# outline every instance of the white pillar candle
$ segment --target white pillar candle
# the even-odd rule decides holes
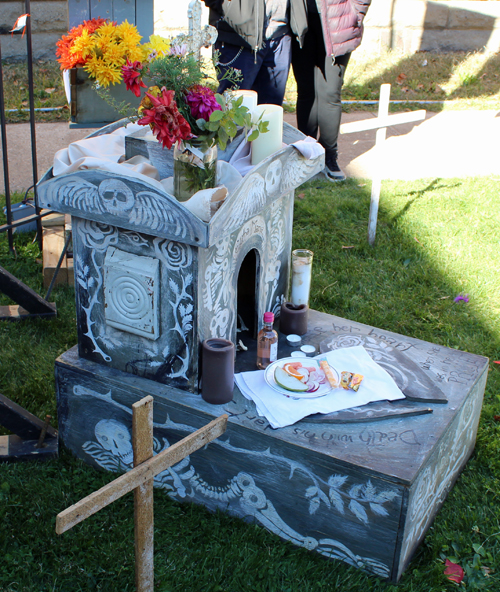
[[[235,99],[239,98],[241,95],[243,98],[242,105],[246,107],[251,112],[257,107],[258,95],[256,91],[241,89],[236,90],[232,90],[231,93]]]
[[[254,166],[275,152],[282,148],[283,126],[283,109],[280,105],[262,104],[253,109],[252,118],[256,122],[262,113],[262,120],[268,122],[268,132],[260,134],[256,140],[252,141],[251,153],[251,164]]]
[[[308,250],[299,249],[292,252],[292,273],[291,300],[292,304],[298,306],[302,304],[308,305],[312,273],[312,266],[313,252]]]

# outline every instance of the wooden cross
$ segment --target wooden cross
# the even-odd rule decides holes
[[[223,434],[227,426],[228,415],[224,414],[165,450],[153,457],[153,397],[148,396],[132,405],[132,432],[134,468],[57,515],[56,522],[56,533],[60,535],[132,490],[134,495],[135,551],[136,568],[135,573],[136,588],[138,592],[153,592],[154,580],[153,535],[154,529],[153,506],[153,489],[154,477]]]
[[[376,129],[376,147],[375,170],[372,181],[370,209],[368,231],[368,241],[370,245],[374,245],[376,231],[378,211],[382,179],[384,148],[387,127],[400,124],[424,120],[426,115],[426,110],[421,110],[412,112],[389,115],[390,84],[382,84],[380,90],[378,112],[378,117],[366,120],[344,124],[340,126],[340,133],[345,134]]]

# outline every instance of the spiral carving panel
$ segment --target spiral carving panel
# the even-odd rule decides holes
[[[106,254],[104,270],[105,318],[108,325],[120,330],[139,335],[155,341],[159,336],[159,316],[158,312],[159,280],[159,261],[153,258],[134,255],[119,250],[110,246]]]

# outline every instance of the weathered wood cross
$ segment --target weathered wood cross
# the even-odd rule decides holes
[[[188,43],[190,52],[194,53],[199,60],[200,56],[200,49],[214,44],[217,38],[217,31],[213,26],[209,25],[201,26],[202,4],[200,0],[192,0],[188,7]]]
[[[153,504],[153,489],[154,477],[226,432],[228,416],[224,414],[165,450],[153,457],[153,397],[148,396],[132,405],[132,432],[134,468],[57,515],[56,522],[56,534],[63,533],[129,492],[134,490],[135,555],[136,565],[135,574],[136,588],[138,592],[152,592],[154,585],[153,535],[154,531]]]
[[[382,84],[380,90],[378,112],[377,118],[348,123],[340,125],[340,133],[345,134],[376,129],[376,148],[375,169],[372,181],[370,209],[368,231],[368,241],[370,245],[374,245],[376,230],[382,178],[384,151],[384,145],[387,127],[407,123],[418,121],[425,119],[426,113],[425,109],[412,112],[389,115],[389,104],[391,84]]]

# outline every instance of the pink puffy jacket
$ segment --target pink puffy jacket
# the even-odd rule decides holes
[[[351,52],[359,46],[361,42],[363,31],[363,20],[370,4],[371,0],[320,0],[322,25],[324,36],[326,52],[333,57],[342,55]]]

